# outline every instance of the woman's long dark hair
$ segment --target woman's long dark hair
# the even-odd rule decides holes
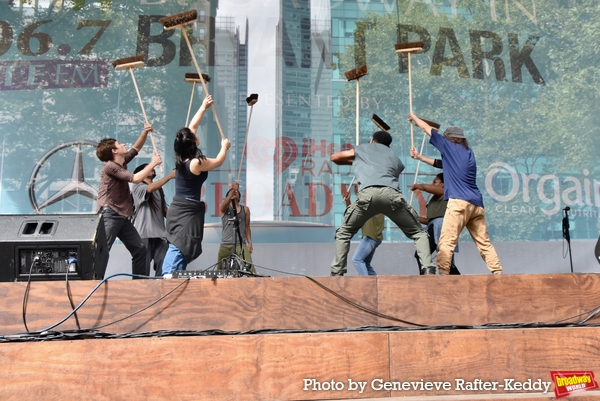
[[[182,170],[184,165],[184,160],[197,158],[201,164],[206,157],[196,145],[196,136],[188,127],[180,129],[176,134],[176,137],[174,142],[175,164],[177,170]]]

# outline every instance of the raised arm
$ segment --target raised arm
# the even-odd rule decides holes
[[[354,149],[350,149],[348,150],[342,151],[332,155],[330,158],[331,161],[338,165],[352,165],[355,155]]]
[[[153,128],[151,124],[147,123],[145,123],[144,128],[142,132],[134,144],[133,147],[135,149],[139,152],[142,148],[144,145],[147,138],[148,133],[153,131]]]
[[[221,213],[221,217],[222,216],[226,213],[227,209],[229,206],[233,197],[235,196],[235,192],[239,189],[239,184],[235,183],[233,188],[234,189],[228,192],[228,193],[221,203],[219,209]],[[237,188],[236,187],[237,184]]]
[[[221,149],[217,157],[213,158],[208,158],[200,160],[194,158],[190,164],[190,170],[193,174],[198,175],[202,172],[209,171],[219,167],[224,163],[227,154],[227,150],[230,148],[231,144],[229,140],[224,137],[221,142]]]
[[[431,136],[431,132],[432,128],[429,124],[425,122],[418,117],[412,112],[408,114],[408,120],[410,121],[414,121],[417,126],[424,131],[427,135]]]
[[[174,178],[175,178],[175,170],[172,170],[169,174],[159,180],[155,181],[154,181],[147,186],[146,191],[147,193],[151,193],[157,190],[163,186],[170,180]]]
[[[132,183],[137,184],[143,181],[152,171],[156,166],[161,164],[162,163],[162,159],[159,153],[154,153],[154,155],[151,161],[144,169],[133,175]]]
[[[430,158],[422,155],[418,153],[417,149],[413,146],[410,150],[410,157],[416,160],[419,160],[429,165],[436,167],[438,167],[436,164],[436,159]]]
[[[207,95],[204,100],[202,104],[196,113],[193,117],[188,127],[196,136],[196,146],[200,146],[200,140],[196,133],[202,119],[206,111],[214,102],[211,95]]]
[[[251,235],[250,220],[251,222],[250,215],[250,211],[249,207],[245,206],[244,205],[245,211],[245,235],[248,242],[248,249],[251,254],[253,251],[253,249]]]

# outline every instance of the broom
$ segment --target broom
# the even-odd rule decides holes
[[[136,56],[130,57],[114,60],[112,64],[116,71],[129,70],[131,75],[132,79],[138,98],[143,114],[146,123],[149,123],[138,87],[133,70],[135,68],[141,67],[145,65],[143,56],[140,55]],[[154,152],[158,153],[152,132],[149,132]],[[162,174],[164,171],[161,163],[159,167]]]
[[[242,167],[244,156],[246,150],[246,146],[250,125],[252,114],[254,104],[256,104],[258,100],[258,94],[252,94],[245,99],[247,103],[250,108],[250,112],[244,141],[241,158],[240,159],[240,164],[238,172],[237,182],[239,183],[240,181]]]
[[[359,120],[360,112],[360,83],[359,85],[360,78],[368,74],[367,65],[363,65],[351,70],[344,73],[346,77],[348,82],[356,79],[356,145],[359,146],[359,140],[360,124]]]
[[[196,87],[197,82],[201,82],[199,74],[195,73],[186,73],[184,77],[184,81],[189,83],[189,82],[193,83],[193,86],[189,103],[188,109],[185,126],[187,127],[189,123],[189,119],[192,105]],[[203,78],[205,82],[210,82],[210,77],[206,74],[202,74],[202,78]]]
[[[368,74],[368,70],[366,65],[362,65],[354,69],[344,73],[348,82],[356,80],[356,137],[356,146],[358,146],[360,142],[360,119],[359,121],[360,113],[360,78]],[[351,188],[355,179],[354,176],[351,182],[349,188]]]
[[[423,119],[421,120],[423,121],[433,128],[437,130],[439,130],[440,126],[440,124],[427,120]],[[416,184],[420,166],[421,162],[422,161],[418,160],[415,173],[413,184],[414,185]],[[427,134],[425,133],[424,133],[422,142],[419,154],[422,154],[424,147]],[[411,191],[411,196],[409,204],[411,207],[414,195],[414,191]]]
[[[380,118],[375,114],[372,115],[372,120],[379,129],[386,132],[389,131],[390,127],[388,124],[387,124]]]
[[[411,54],[415,53],[419,53],[423,51],[424,42],[420,41],[421,42],[408,42],[400,43],[395,45],[396,53],[400,55],[401,54],[408,54],[408,65],[409,87],[409,104],[410,112],[413,113],[412,100],[412,81],[411,58]],[[415,146],[414,145],[414,134],[412,121],[410,125],[411,141],[411,147]]]
[[[198,20],[198,15],[196,10],[193,9],[188,11],[161,18],[159,20],[166,30],[171,30],[180,27],[183,36],[186,42],[199,77],[205,93],[207,96],[209,92],[194,53],[186,31],[185,26]],[[211,106],[215,120],[217,124],[222,139],[225,139],[223,131],[213,103]]]

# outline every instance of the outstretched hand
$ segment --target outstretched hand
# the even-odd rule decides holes
[[[156,152],[155,151],[152,160],[152,162],[155,166],[158,165],[162,164],[162,158],[160,154]]]
[[[148,133],[154,131],[153,127],[150,123],[146,122],[144,125],[143,133]]]
[[[419,159],[420,154],[418,152],[416,148],[417,147],[411,146],[410,153],[411,158],[415,159]]]
[[[204,99],[202,104],[201,107],[202,108],[206,110],[214,104],[214,101],[211,95],[209,93]]]

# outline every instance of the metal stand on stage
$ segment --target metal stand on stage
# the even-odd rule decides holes
[[[568,245],[568,252],[570,261],[570,265],[571,273],[573,273],[573,266],[571,250],[570,237],[569,229],[570,229],[569,221],[568,212],[571,208],[568,206],[563,209],[563,212],[564,216],[562,222],[563,236],[566,241]]]

